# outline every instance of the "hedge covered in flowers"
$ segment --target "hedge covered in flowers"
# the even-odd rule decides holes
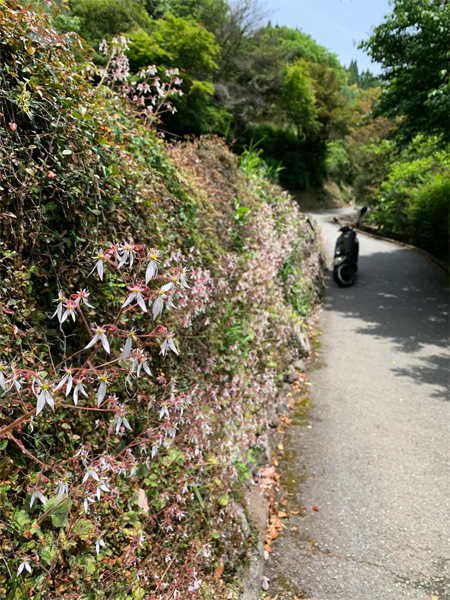
[[[163,142],[148,124],[148,113],[138,112],[131,93],[121,93],[87,60],[82,42],[75,36],[59,36],[51,30],[45,17],[22,7],[16,0],[0,0],[0,199],[0,400],[2,408],[0,426],[0,596],[8,598],[165,599],[230,596],[235,573],[251,547],[232,511],[232,498],[238,498],[247,478],[246,456],[266,441],[266,416],[288,367],[300,352],[294,328],[304,326],[320,280],[318,254],[310,226],[286,193],[266,179],[262,168],[242,168],[221,139],[210,137],[173,145]],[[219,557],[228,556],[221,587],[212,576]]]

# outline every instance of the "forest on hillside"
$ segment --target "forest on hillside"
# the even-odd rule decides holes
[[[252,149],[267,166],[271,175],[290,191],[313,189],[327,202],[352,200],[373,207],[370,222],[384,234],[413,243],[445,259],[448,255],[448,106],[449,98],[448,49],[449,7],[443,0],[394,0],[391,15],[359,46],[384,68],[379,78],[367,70],[359,73],[356,60],[346,67],[340,63],[336,55],[301,30],[272,24],[263,2],[251,0],[68,0],[53,23],[61,32],[77,32],[91,48],[93,61],[100,65],[105,61],[99,49],[101,41],[122,34],[129,39],[126,51],[132,75],[151,64],[162,70],[179,68],[183,94],[173,99],[177,113],[163,116],[159,131],[170,140],[211,133],[224,136],[238,154]]]

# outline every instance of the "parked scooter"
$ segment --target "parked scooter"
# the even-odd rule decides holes
[[[352,286],[355,280],[358,268],[359,242],[355,229],[360,225],[361,219],[367,210],[367,207],[362,207],[358,220],[354,226],[342,225],[335,216],[334,221],[340,226],[339,230],[341,233],[336,242],[333,264],[333,277],[338,286],[343,287],[348,287]]]

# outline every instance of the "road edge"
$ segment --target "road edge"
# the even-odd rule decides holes
[[[444,272],[448,277],[450,274],[450,269],[448,264],[442,261],[430,253],[418,247],[399,241],[394,239],[381,236],[368,231],[363,228],[364,226],[358,228],[358,232],[369,237],[391,243],[407,249],[413,250],[424,257],[432,262]]]

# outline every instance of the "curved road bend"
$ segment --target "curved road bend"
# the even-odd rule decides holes
[[[270,597],[321,600],[397,600],[404,598],[419,600],[450,600],[450,439],[448,282],[435,267],[416,252],[360,234],[359,279],[351,289],[338,289],[330,276],[319,327],[322,332],[318,363],[309,374],[313,407],[310,413],[310,427],[293,427],[285,445],[288,461],[281,466],[290,495],[285,511],[300,510],[300,514],[283,521],[289,527],[275,545],[276,550],[266,564],[266,574],[270,579]],[[330,264],[338,229],[331,219],[339,210],[311,214],[321,228],[325,250]]]

